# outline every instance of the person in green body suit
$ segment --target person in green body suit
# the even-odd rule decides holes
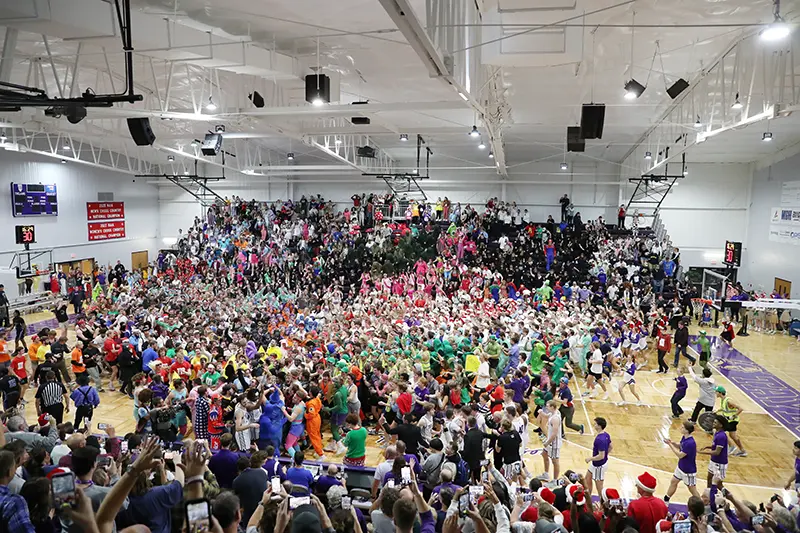
[[[502,348],[494,335],[491,335],[485,349],[489,359],[490,369],[492,375],[496,376],[497,369],[499,365],[499,359]]]
[[[704,368],[706,367],[710,358],[711,353],[710,342],[707,337],[707,332],[704,330],[700,330],[699,335],[697,341],[699,345],[699,361],[700,365]]]
[[[546,351],[545,345],[541,342],[536,342],[533,347],[533,351],[532,351],[527,363],[530,369],[532,374],[537,375],[541,373],[543,367],[542,356]]]
[[[562,348],[557,354],[551,370],[552,382],[555,383],[560,383],[561,378],[567,374],[572,372],[572,370],[568,363],[568,353]]]
[[[340,376],[333,380],[333,384],[335,388],[335,392],[333,398],[333,405],[331,409],[331,429],[334,441],[332,444],[335,450],[325,450],[328,451],[335,451],[338,453],[343,453],[347,450],[342,442],[342,437],[338,429],[344,425],[348,410],[347,404],[348,390]]]

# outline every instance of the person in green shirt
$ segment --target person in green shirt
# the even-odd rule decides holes
[[[333,398],[333,405],[331,409],[331,430],[337,449],[337,453],[343,453],[345,449],[339,429],[344,425],[346,417],[348,413],[347,399],[348,395],[348,391],[341,377],[336,377],[333,382],[335,390]]]
[[[534,345],[530,357],[528,361],[528,365],[532,373],[533,374],[537,375],[541,373],[543,366],[542,357],[546,350],[544,343],[536,341]]]
[[[346,416],[346,423],[349,429],[343,441],[346,449],[345,456],[343,460],[344,464],[348,466],[365,466],[367,430],[361,426],[359,416],[353,413]]]
[[[206,372],[201,376],[202,384],[208,387],[216,387],[220,377],[220,373],[216,371],[214,364],[208,364],[206,368]]]
[[[707,337],[707,332],[704,330],[700,330],[699,335],[697,342],[699,346],[699,355],[700,353],[699,362],[704,369],[707,365],[711,354],[710,342]]]
[[[485,352],[487,353],[489,361],[490,367],[490,371],[496,376],[496,369],[498,368],[499,364],[500,353],[502,349],[495,336],[491,335],[485,348]]]

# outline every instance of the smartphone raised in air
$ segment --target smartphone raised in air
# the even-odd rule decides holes
[[[280,492],[281,484],[280,478],[279,476],[275,476],[271,478],[271,489],[273,493],[278,493]]]
[[[460,516],[466,516],[469,509],[470,503],[470,497],[469,493],[465,493],[467,494],[462,494],[459,498],[458,504],[458,508]]]
[[[674,521],[672,529],[673,533],[691,533],[692,525],[691,520],[681,520],[679,521]]]
[[[411,471],[410,467],[405,466],[407,467],[402,467],[401,472],[401,476],[403,483],[403,484],[407,484],[411,483]]]
[[[310,504],[310,496],[300,496],[296,497],[289,497],[289,504],[290,510],[294,510],[301,506]]]
[[[63,472],[52,477],[51,482],[51,489],[53,504],[56,510],[66,507],[74,507],[77,503],[75,484],[75,474],[72,472]]]
[[[205,533],[209,531],[211,526],[211,507],[208,499],[199,499],[186,502],[185,508],[188,533]]]

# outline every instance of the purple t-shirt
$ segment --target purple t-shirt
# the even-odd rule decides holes
[[[524,400],[524,394],[530,386],[530,379],[526,376],[522,376],[524,377],[514,380],[506,386],[514,391],[513,402],[518,403],[522,403]]]
[[[683,376],[679,376],[675,378],[676,384],[676,392],[680,394],[681,393],[685,394],[688,388],[687,379]]]
[[[603,459],[599,461],[592,461],[593,466],[597,467],[605,464],[608,460],[608,453],[611,443],[611,439],[609,434],[605,432],[601,432],[595,437],[592,455],[595,456],[601,452],[605,452],[605,455]]]
[[[693,437],[689,436],[687,437],[682,437],[680,443],[680,450],[687,455],[684,457],[679,459],[678,464],[678,468],[683,472],[689,474],[697,473],[696,460],[696,449],[697,451],[696,443]]]
[[[712,449],[715,450],[721,448],[721,453],[715,456],[711,456],[710,460],[715,463],[724,464],[728,464],[728,439],[727,434],[723,431],[718,431],[713,438]]]

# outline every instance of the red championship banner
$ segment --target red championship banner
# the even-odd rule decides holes
[[[124,202],[87,202],[87,221],[98,220],[125,219]]]
[[[92,241],[126,238],[125,223],[124,219],[123,221],[95,222],[88,222],[88,240]]]

